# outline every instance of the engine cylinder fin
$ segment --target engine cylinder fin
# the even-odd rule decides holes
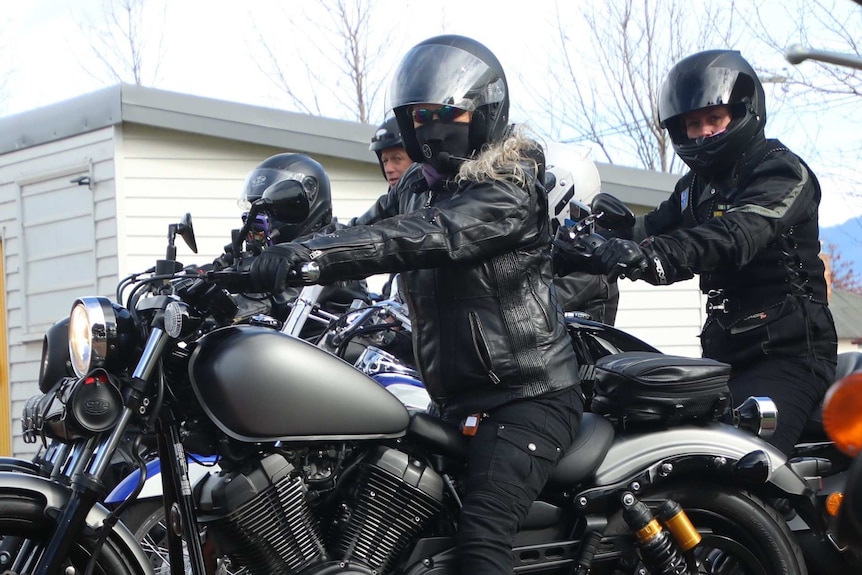
[[[325,556],[319,524],[307,506],[305,499],[305,485],[299,477],[287,476],[252,500],[225,517],[212,524],[211,528],[217,529],[221,537],[234,541],[232,558],[255,574],[271,573],[277,575],[294,573],[312,562]]]
[[[423,528],[427,520],[440,511],[442,496],[442,481],[433,469],[415,461],[410,461],[407,455],[395,450],[385,450],[378,455],[379,460],[363,465],[359,478],[355,501],[332,547],[334,556],[342,560],[359,561],[379,573],[388,573],[398,556]]]

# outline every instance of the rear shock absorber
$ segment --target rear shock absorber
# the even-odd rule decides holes
[[[658,517],[661,522],[670,532],[678,547],[682,551],[691,572],[698,573],[698,568],[697,560],[693,549],[699,544],[702,538],[688,517],[681,505],[673,500],[667,499],[658,506]]]
[[[681,554],[674,541],[653,515],[648,506],[639,500],[631,492],[625,492],[620,500],[623,506],[623,518],[634,533],[641,552],[642,561],[653,575],[685,575],[688,571],[688,565],[686,560]]]

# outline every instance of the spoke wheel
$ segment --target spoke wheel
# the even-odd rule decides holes
[[[139,541],[144,551],[150,559],[155,575],[171,575],[167,542],[168,528],[163,506],[162,500],[148,500],[135,503],[123,514],[122,521]],[[217,575],[240,575],[247,572],[243,569],[237,569],[231,566],[230,562],[226,557],[218,560]],[[191,571],[191,566],[184,548],[185,562],[185,573],[189,575]]]

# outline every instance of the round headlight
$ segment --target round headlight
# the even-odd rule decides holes
[[[116,348],[117,340],[117,320],[112,304],[107,298],[97,297],[85,297],[76,300],[71,310],[69,325],[69,349],[72,366],[77,376],[82,377],[88,373],[91,369],[104,366],[110,350]]]

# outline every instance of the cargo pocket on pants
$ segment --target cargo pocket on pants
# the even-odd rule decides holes
[[[488,479],[499,488],[515,497],[522,497],[524,493],[538,493],[544,485],[550,473],[562,455],[562,450],[555,443],[534,430],[509,424],[497,425],[497,441]]]

